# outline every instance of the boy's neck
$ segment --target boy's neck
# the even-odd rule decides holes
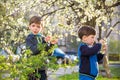
[[[87,43],[83,40],[81,40],[81,42],[86,44]]]
[[[83,39],[81,42],[91,47],[94,45],[91,45],[87,44]]]
[[[31,34],[36,35],[41,35],[41,33],[39,33],[35,34],[31,32]]]

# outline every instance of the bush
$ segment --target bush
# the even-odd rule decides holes
[[[29,49],[25,50],[25,51],[22,55],[22,57],[17,61],[13,62],[13,58],[15,57],[11,56],[8,56],[7,58],[1,55],[0,56],[0,64],[1,62],[0,67],[0,80],[2,79],[3,80],[3,79],[6,80],[13,80],[17,78],[19,78],[21,80],[28,80],[28,75],[31,73],[35,72],[35,70],[37,70],[35,75],[37,75],[36,79],[40,77],[40,74],[38,74],[38,69],[44,67],[42,66],[46,66],[47,67],[55,70],[56,69],[59,67],[56,63],[56,58],[54,57],[48,56],[52,51],[53,53],[54,48],[56,48],[56,46],[52,46],[48,51],[45,50],[46,44],[39,44],[38,47],[40,50],[41,51],[40,54],[33,56],[32,55],[31,49],[30,51]],[[7,75],[5,74],[9,74],[10,75],[6,77],[2,77],[3,75]],[[51,61],[48,63],[49,62],[45,61],[49,59]]]

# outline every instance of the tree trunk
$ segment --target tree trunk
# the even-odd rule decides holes
[[[105,54],[103,60],[103,66],[105,70],[106,76],[106,77],[110,78],[111,76],[109,65],[108,52],[106,49]]]
[[[108,59],[108,55],[106,54],[103,59],[103,66],[105,70],[106,76],[106,77],[110,78],[111,76],[110,72]]]

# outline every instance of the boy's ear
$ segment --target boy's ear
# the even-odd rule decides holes
[[[29,24],[28,29],[30,29],[30,25]]]
[[[82,38],[84,40],[85,40],[87,36],[84,35]]]

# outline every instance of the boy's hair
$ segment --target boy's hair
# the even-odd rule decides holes
[[[83,36],[96,35],[96,32],[92,27],[88,26],[81,26],[83,27],[79,28],[78,32],[78,36],[81,40]]]
[[[29,24],[30,26],[32,23],[41,24],[41,17],[37,16],[34,16],[30,19]]]

